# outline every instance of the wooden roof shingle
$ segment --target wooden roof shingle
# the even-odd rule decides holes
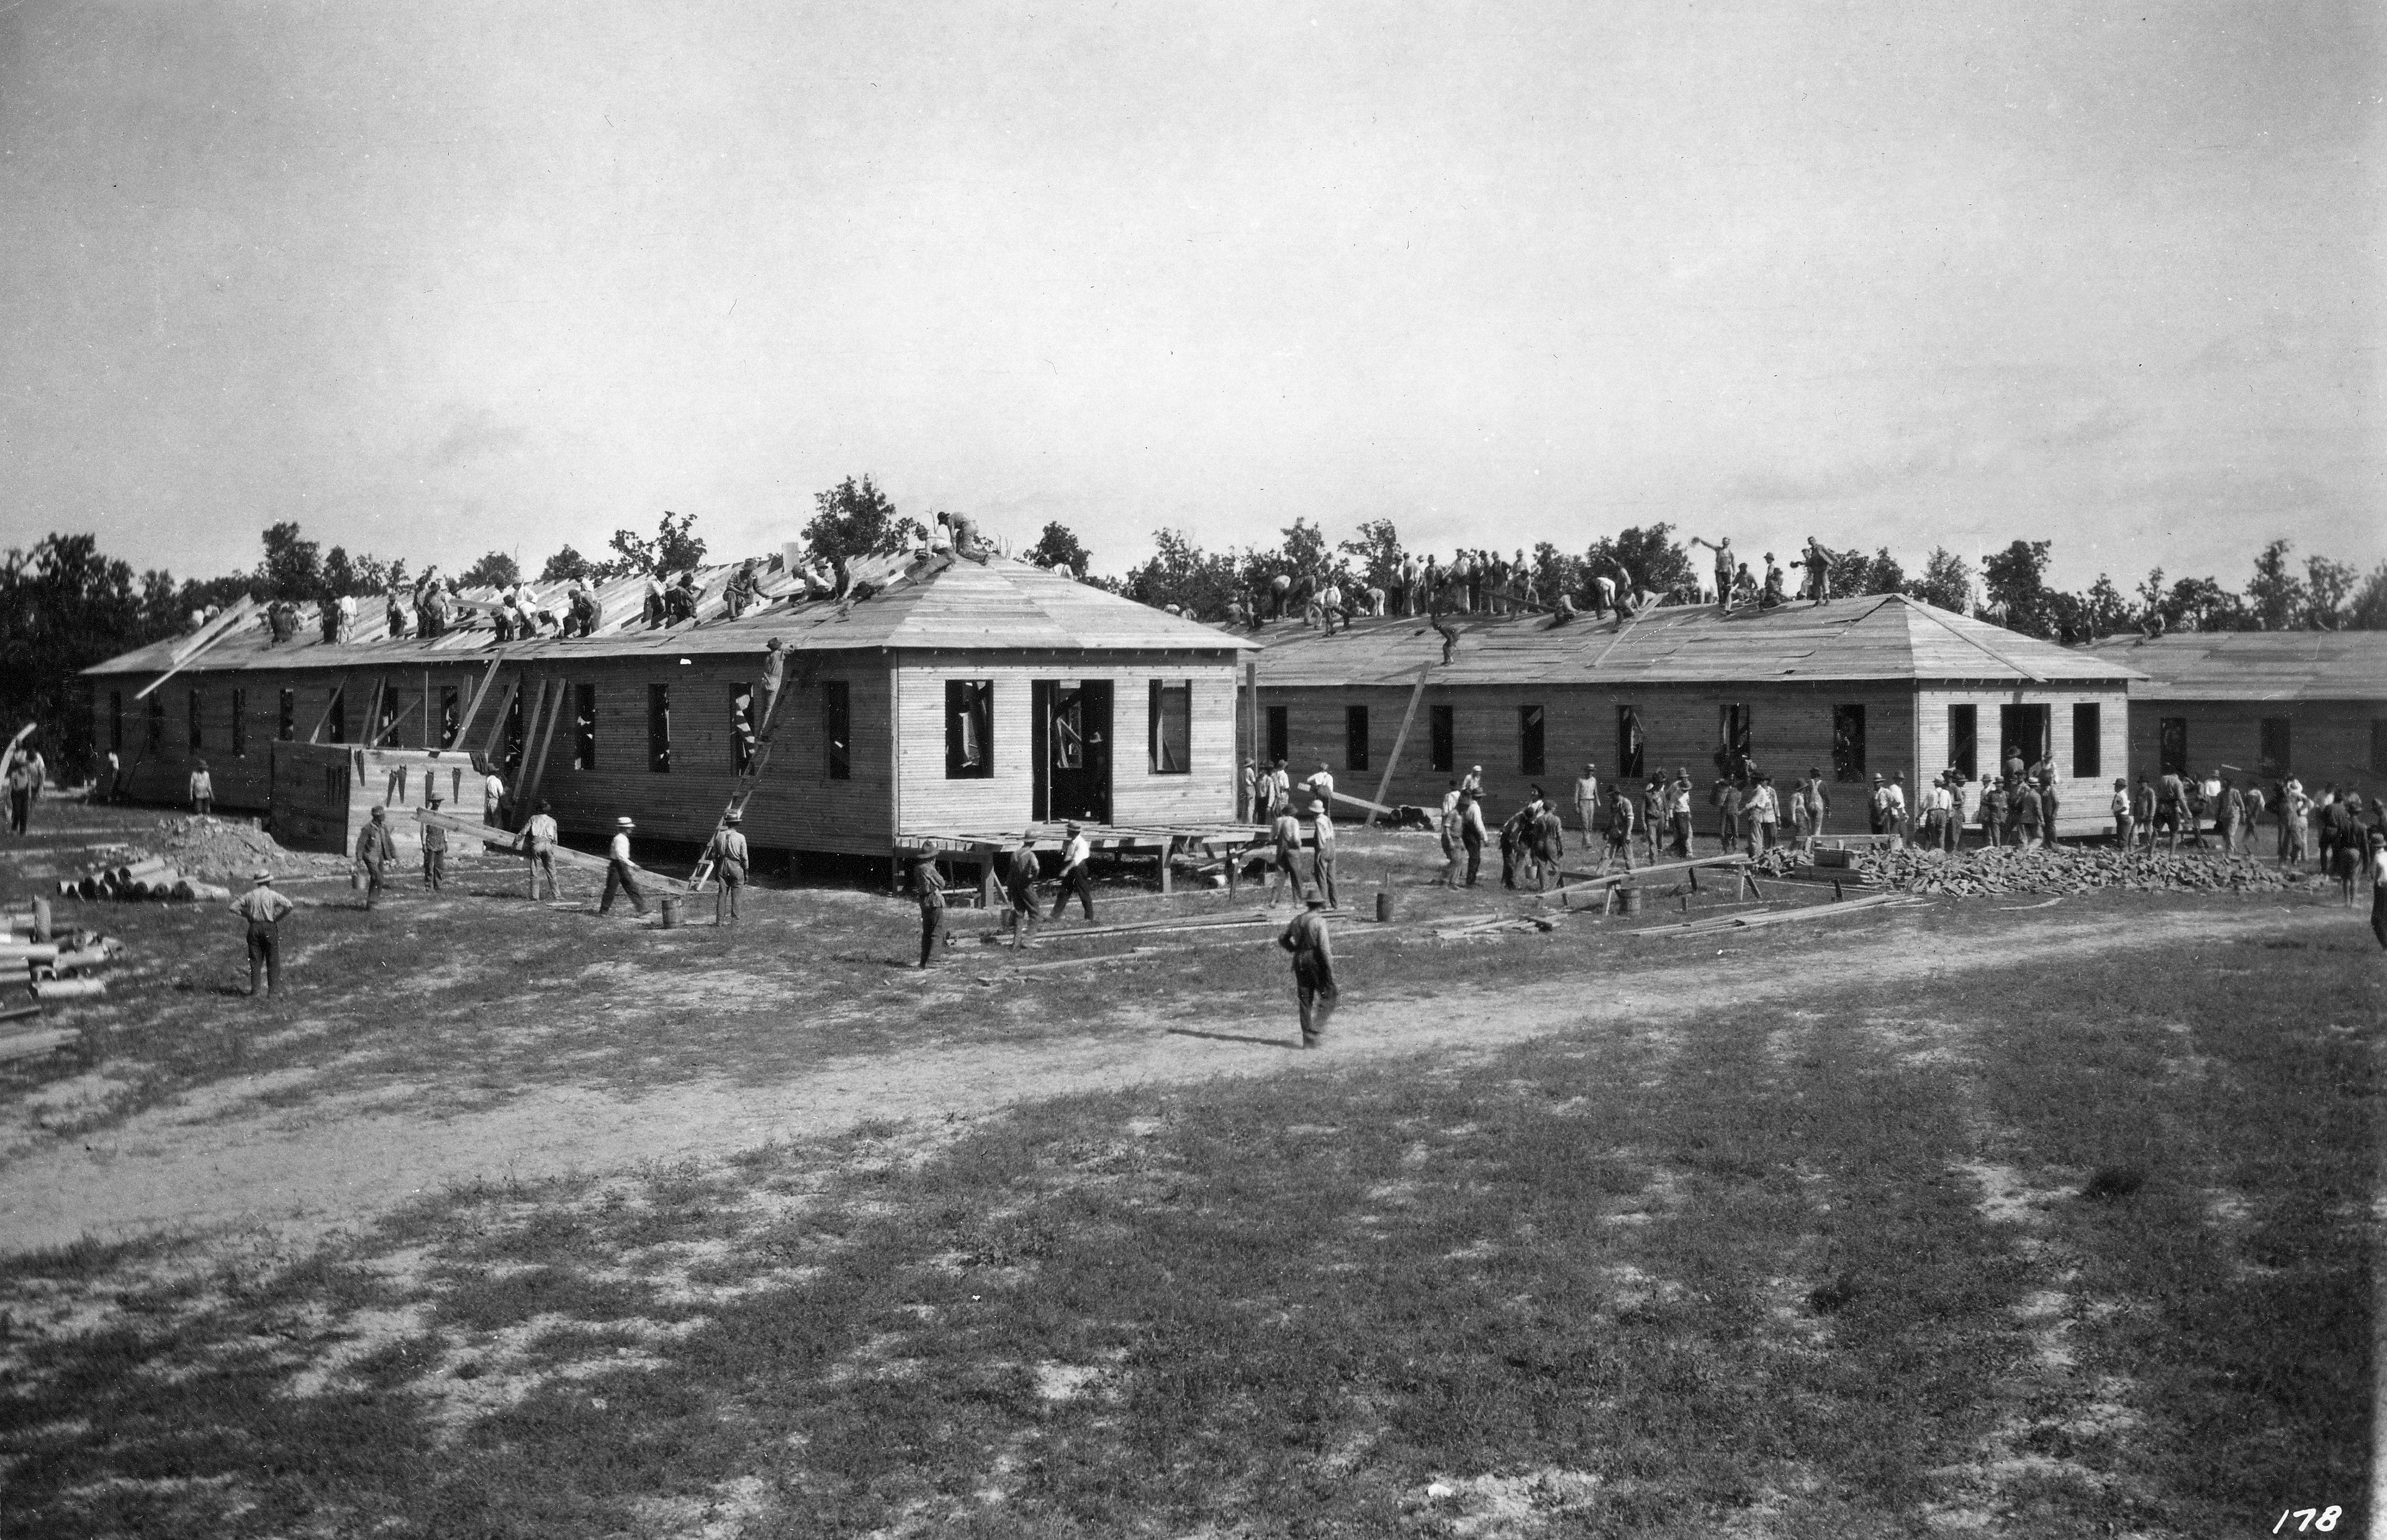
[[[2133,634],[2106,637],[2078,649],[2080,652],[2127,664],[2147,675],[2150,682],[2132,692],[2150,701],[2179,700],[2285,701],[2300,700],[2387,700],[2387,631],[2283,632],[2179,632],[2150,640]]]

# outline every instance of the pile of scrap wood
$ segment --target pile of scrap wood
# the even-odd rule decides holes
[[[1923,901],[1902,892],[1890,891],[1842,902],[1822,903],[1784,909],[1771,909],[1699,919],[1680,924],[1638,928],[1626,934],[1647,939],[1697,938],[1843,915],[1874,909],[1916,906]]]
[[[129,858],[117,863],[94,866],[79,877],[57,880],[58,895],[86,900],[159,901],[228,900],[232,895],[227,887],[193,879],[178,868],[169,857],[126,852]]]
[[[1850,866],[1826,874],[1914,894],[1963,896],[2017,894],[2070,894],[2108,888],[2128,890],[2276,890],[2300,879],[2300,874],[2251,859],[2212,853],[2124,851],[2109,846],[2044,846],[2029,849],[2003,846],[1947,853],[1926,849],[1853,851]],[[1776,850],[1761,859],[1760,869],[1780,875],[1812,875],[1787,851]]]

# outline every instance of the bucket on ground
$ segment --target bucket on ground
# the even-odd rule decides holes
[[[677,928],[681,922],[682,900],[676,896],[663,896],[661,901],[661,926],[664,928]]]
[[[1633,887],[1621,887],[1620,891],[1620,903],[1621,913],[1625,915],[1638,915],[1642,909],[1642,890]]]

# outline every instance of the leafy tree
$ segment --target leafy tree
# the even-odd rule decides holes
[[[2106,574],[2102,573],[2087,592],[2079,598],[2076,627],[2084,639],[2105,636],[2129,629],[2136,624],[2136,615],[2128,601]]]
[[[1873,595],[1897,594],[1905,591],[1907,581],[1901,565],[1885,547],[1877,549],[1876,555],[1866,564],[1861,592]]]
[[[28,720],[37,726],[32,742],[60,773],[80,777],[92,764],[86,698],[76,676],[81,669],[184,629],[188,614],[173,605],[178,592],[170,574],[154,571],[144,575],[137,588],[131,567],[100,555],[95,536],[51,534],[27,551],[11,548],[0,561],[0,715],[11,734]]]
[[[658,574],[683,571],[701,564],[707,542],[692,534],[695,514],[676,515],[666,510],[660,520],[657,536],[650,540],[626,528],[616,528],[609,541],[610,548],[616,553],[613,560],[591,565],[588,575],[600,581],[631,575]]]
[[[2301,623],[2307,628],[2318,630],[2340,629],[2346,624],[2345,604],[2360,581],[2360,573],[2350,564],[2314,555],[2306,560],[2305,601]]]
[[[2379,630],[2387,629],[2387,562],[2383,562],[2363,579],[2347,610],[2344,625],[2349,628]]]
[[[2165,594],[2164,581],[2165,570],[2159,565],[2150,569],[2146,577],[2137,586],[2136,592],[2139,601],[2137,608],[2137,618],[2143,622],[2145,617],[2160,611]]]
[[[1606,573],[1610,562],[1622,564],[1638,586],[1662,596],[1668,603],[1696,602],[1700,593],[1696,567],[1684,549],[1671,538],[1674,526],[1661,522],[1647,527],[1630,526],[1612,538],[1602,537],[1590,545],[1584,559],[1585,574]]]
[[[459,575],[458,582],[463,587],[509,587],[520,580],[520,570],[516,560],[511,554],[494,550],[486,554]]]
[[[1324,576],[1328,569],[1327,549],[1322,529],[1298,517],[1294,525],[1282,529],[1282,542],[1272,549],[1254,548],[1246,551],[1240,563],[1241,576],[1257,592],[1266,591],[1275,575],[1289,575],[1298,584],[1304,577],[1314,581]]]
[[[1205,552],[1181,531],[1164,529],[1154,532],[1155,556],[1130,570],[1118,591],[1137,601],[1161,608],[1175,602],[1187,614],[1197,618],[1220,618],[1239,589],[1236,561],[1231,554]]]
[[[1345,541],[1336,549],[1348,559],[1356,584],[1362,587],[1383,587],[1388,593],[1398,587],[1404,553],[1394,521],[1382,519],[1360,523],[1356,538]]]
[[[851,476],[835,487],[815,495],[815,513],[802,533],[815,556],[839,566],[865,557],[895,554],[925,536],[926,529],[918,521],[898,514],[894,506],[866,473],[858,482]]]
[[[538,577],[540,583],[565,582],[588,579],[592,573],[592,563],[567,543],[546,560]]]
[[[1552,542],[1539,542],[1533,550],[1532,566],[1535,586],[1543,602],[1554,605],[1561,595],[1572,595],[1580,603],[1587,598],[1588,586],[1582,559],[1560,550]]]
[[[1056,521],[1047,523],[1037,543],[1027,552],[1027,559],[1034,564],[1050,569],[1063,569],[1081,576],[1086,574],[1091,557],[1074,533]]]
[[[256,581],[269,598],[309,602],[321,597],[323,587],[323,574],[319,543],[301,538],[300,526],[295,522],[282,522],[268,527],[261,536],[266,553],[255,574]]]
[[[2244,592],[2254,625],[2265,630],[2282,630],[2295,627],[2305,616],[2306,597],[2304,581],[2295,574],[2290,564],[2291,542],[2283,538],[2271,540],[2255,558],[2254,574]]]
[[[1970,567],[1962,558],[1939,546],[1927,556],[1922,576],[1907,581],[1903,590],[1912,597],[1943,610],[1961,614],[1970,613],[1972,575]]]
[[[2204,631],[2244,629],[2250,618],[2242,600],[2211,577],[2181,579],[2176,583],[2160,606],[2170,628]]]
[[[2052,543],[2046,541],[2029,542],[2017,539],[1985,562],[1984,575],[1992,608],[2007,627],[2025,634],[2051,638],[2056,635],[2056,626],[2043,576]]]

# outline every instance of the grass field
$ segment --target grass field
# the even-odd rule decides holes
[[[0,1210],[20,1235],[0,1270],[9,1388],[0,1408],[0,1498],[13,1534],[551,1535],[1014,1534],[2216,1535],[2268,1532],[2283,1508],[2340,1505],[2360,1534],[2369,1401],[2381,956],[2355,913],[2299,895],[1938,904],[1699,942],[1632,940],[1613,920],[1470,944],[1345,925],[1347,1004],[1325,1054],[1295,1054],[1282,960],[1263,928],[1090,966],[1031,971],[968,944],[927,978],[888,966],[913,937],[907,906],[860,893],[765,893],[741,933],[658,932],[486,897],[306,910],[300,981],[271,1009],[214,992],[238,942],[219,912],[125,911],[145,970],[87,1027],[83,1059],[13,1068]],[[1345,853],[1364,879],[1418,863],[1391,840]],[[1495,899],[1403,890],[1404,910],[1484,911]]]

